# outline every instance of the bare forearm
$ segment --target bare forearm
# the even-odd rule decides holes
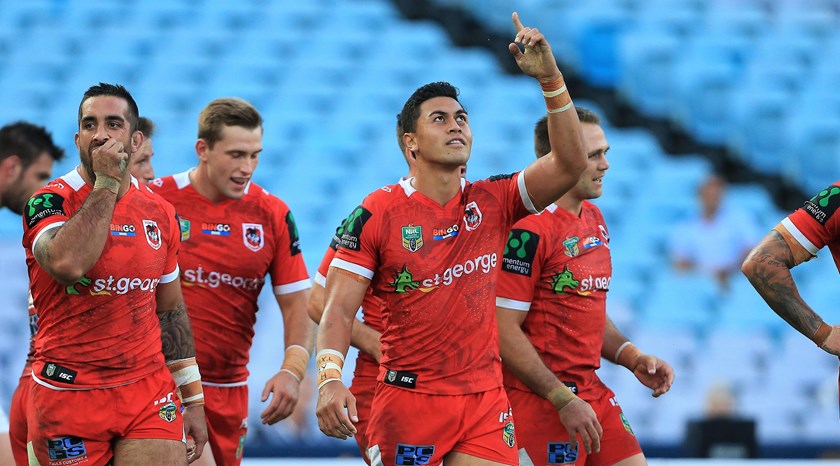
[[[348,317],[339,312],[325,312],[322,317],[319,329],[316,338],[316,349],[319,351],[323,349],[332,349],[340,352],[346,354],[349,348],[354,317]]]
[[[802,334],[810,338],[815,334],[823,320],[804,301],[801,297],[789,269],[796,264],[794,257],[781,235],[777,231],[773,231],[749,254],[741,269],[753,286],[768,304],[771,309]]]
[[[195,357],[195,346],[190,324],[185,305],[182,303],[174,310],[158,312],[161,331],[162,351],[167,361],[171,361]]]
[[[611,362],[615,362],[615,355],[620,346],[629,340],[617,329],[615,325],[609,317],[607,317],[606,322],[601,354],[601,356]]]
[[[533,346],[519,327],[515,328],[507,328],[500,332],[500,351],[503,362],[513,373],[538,395],[544,397],[553,389],[562,383],[546,366]]]
[[[351,335],[351,344],[360,350],[372,356],[378,361],[381,356],[381,344],[380,340],[381,334],[364,323],[358,320],[354,320]]]
[[[35,245],[34,254],[40,265],[62,284],[72,284],[87,272],[99,260],[109,234],[109,228],[117,196],[107,189],[93,189],[80,209],[59,228],[47,232]]]

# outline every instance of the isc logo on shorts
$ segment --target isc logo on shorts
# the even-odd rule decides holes
[[[422,446],[406,444],[397,444],[397,448],[395,460],[395,464],[402,466],[425,465],[429,463],[434,454],[435,446],[433,445],[422,445]]]
[[[578,458],[578,453],[577,448],[573,448],[569,442],[548,442],[548,464],[564,464],[575,463]]]
[[[50,460],[60,460],[80,458],[86,455],[86,448],[83,440],[80,438],[72,436],[67,436],[48,440],[47,439],[48,452]]]

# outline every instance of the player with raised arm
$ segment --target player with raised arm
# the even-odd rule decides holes
[[[33,300],[39,314],[30,397],[27,409],[30,464],[56,464],[61,461],[76,464],[137,464],[182,465],[200,456],[206,439],[202,391],[190,326],[180,289],[177,259],[180,234],[174,208],[135,179],[127,172],[131,156],[143,143],[143,134],[137,130],[138,112],[136,103],[123,86],[101,83],[86,90],[78,110],[79,129],[75,137],[82,164],[35,193],[24,208],[24,239]],[[183,440],[185,432],[197,440],[194,449],[188,452]],[[80,415],[79,407],[89,407]]]
[[[310,282],[300,248],[298,232],[292,213],[284,202],[252,181],[262,150],[262,116],[249,102],[236,98],[223,98],[212,101],[199,113],[197,149],[198,166],[191,170],[154,181],[150,186],[174,205],[181,222],[181,281],[195,335],[197,357],[204,379],[207,421],[212,455],[217,465],[238,465],[241,461],[247,430],[248,406],[247,365],[254,332],[258,297],[269,273],[273,292],[284,319],[285,358],[277,373],[267,381],[262,392],[262,402],[272,398],[261,416],[263,423],[272,425],[290,415],[298,401],[300,385],[306,371],[314,335],[314,326],[307,314],[306,306]],[[200,464],[213,464],[205,459]]]
[[[353,423],[358,421],[354,398],[339,378],[349,344],[355,315],[368,287],[385,303],[379,380],[371,409],[368,456],[372,465],[416,463],[424,464],[473,465],[518,464],[513,419],[502,385],[494,302],[499,257],[513,222],[554,202],[576,183],[585,164],[578,119],[549,45],[540,31],[523,26],[514,12],[515,40],[508,46],[522,72],[539,80],[548,108],[552,153],[538,160],[520,172],[469,183],[461,177],[461,168],[469,159],[472,140],[468,117],[453,86],[440,82],[423,85],[408,99],[400,115],[404,143],[415,160],[415,176],[371,193],[346,219],[338,250],[327,275],[325,309],[318,335],[319,397],[317,411],[321,431],[333,437],[346,438],[357,433]],[[452,231],[457,227],[458,235],[430,235],[434,230]]]
[[[600,209],[589,201],[602,195],[604,176],[609,167],[606,155],[609,147],[598,117],[592,111],[577,107],[588,163],[577,184],[539,215],[529,216],[514,224],[504,251],[496,299],[501,354],[504,365],[504,384],[515,415],[521,421],[518,436],[522,457],[527,457],[535,464],[574,464],[590,466],[639,466],[647,464],[638,442],[613,393],[596,374],[602,357],[627,367],[656,397],[668,391],[673,381],[673,370],[667,362],[641,353],[619,331],[606,314],[606,298],[612,276],[609,234]],[[538,158],[550,152],[546,122],[543,118],[535,127],[535,148]],[[581,452],[577,445],[578,435],[584,447]]]

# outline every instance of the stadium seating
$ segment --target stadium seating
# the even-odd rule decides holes
[[[395,142],[395,116],[412,90],[428,81],[449,80],[461,88],[475,137],[468,179],[515,171],[533,159],[532,128],[545,106],[532,79],[508,75],[488,50],[456,48],[437,22],[403,19],[393,3],[383,0],[260,1],[151,1],[145,2],[0,0],[0,125],[23,117],[47,126],[68,155],[54,170],[58,176],[78,163],[73,140],[78,102],[87,87],[99,81],[122,82],[134,93],[142,113],[157,122],[154,165],[158,176],[183,171],[193,166],[198,111],[214,97],[241,96],[256,104],[265,119],[264,151],[255,181],[290,204],[297,220],[307,265],[312,276],[338,222],[369,192],[406,174],[406,166]],[[596,88],[613,89],[643,115],[670,120],[700,142],[730,147],[760,172],[781,175],[813,193],[840,178],[840,99],[835,91],[840,73],[840,35],[836,29],[840,0],[808,0],[808,9],[795,0],[623,0],[609,3],[548,0],[435,0],[441,5],[464,7],[492,30],[510,33],[510,12],[515,4],[525,20],[548,34],[559,60]],[[761,442],[837,441],[836,429],[819,428],[836,420],[836,406],[825,404],[826,381],[836,381],[836,358],[826,357],[773,313],[744,280],[734,279],[728,294],[705,276],[672,274],[664,246],[676,223],[696,210],[695,188],[713,167],[698,155],[668,156],[646,128],[616,128],[605,118],[610,164],[600,205],[610,228],[614,271],[609,312],[639,347],[670,361],[678,373],[673,392],[655,401],[627,370],[605,362],[600,374],[615,390],[641,442],[680,444],[685,421],[702,413],[705,390],[713,380],[725,377],[737,385],[741,409],[758,420]],[[251,362],[250,445],[308,443],[341,449],[314,430],[296,438],[288,423],[264,427],[258,415],[265,407],[259,400],[264,382],[278,370],[282,321],[270,293],[263,294]],[[0,291],[16,298],[0,314],[0,403],[6,407],[26,350],[25,278],[4,281]],[[803,293],[830,321],[840,295],[824,286],[826,274],[835,280],[837,271],[829,257],[795,271]],[[5,275],[22,277],[19,217],[0,211],[0,264]],[[757,214],[768,231],[784,215],[757,184],[731,188],[728,199]],[[577,103],[607,114],[589,101]]]

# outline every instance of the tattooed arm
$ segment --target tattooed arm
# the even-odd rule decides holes
[[[803,300],[793,279],[790,269],[814,257],[800,244],[794,239],[783,225],[779,224],[751,251],[742,265],[742,271],[754,287],[772,309],[790,325],[805,336],[813,340],[824,350],[835,355],[840,354],[840,333],[829,327],[830,333],[818,338],[817,333],[824,324],[822,318]]]

